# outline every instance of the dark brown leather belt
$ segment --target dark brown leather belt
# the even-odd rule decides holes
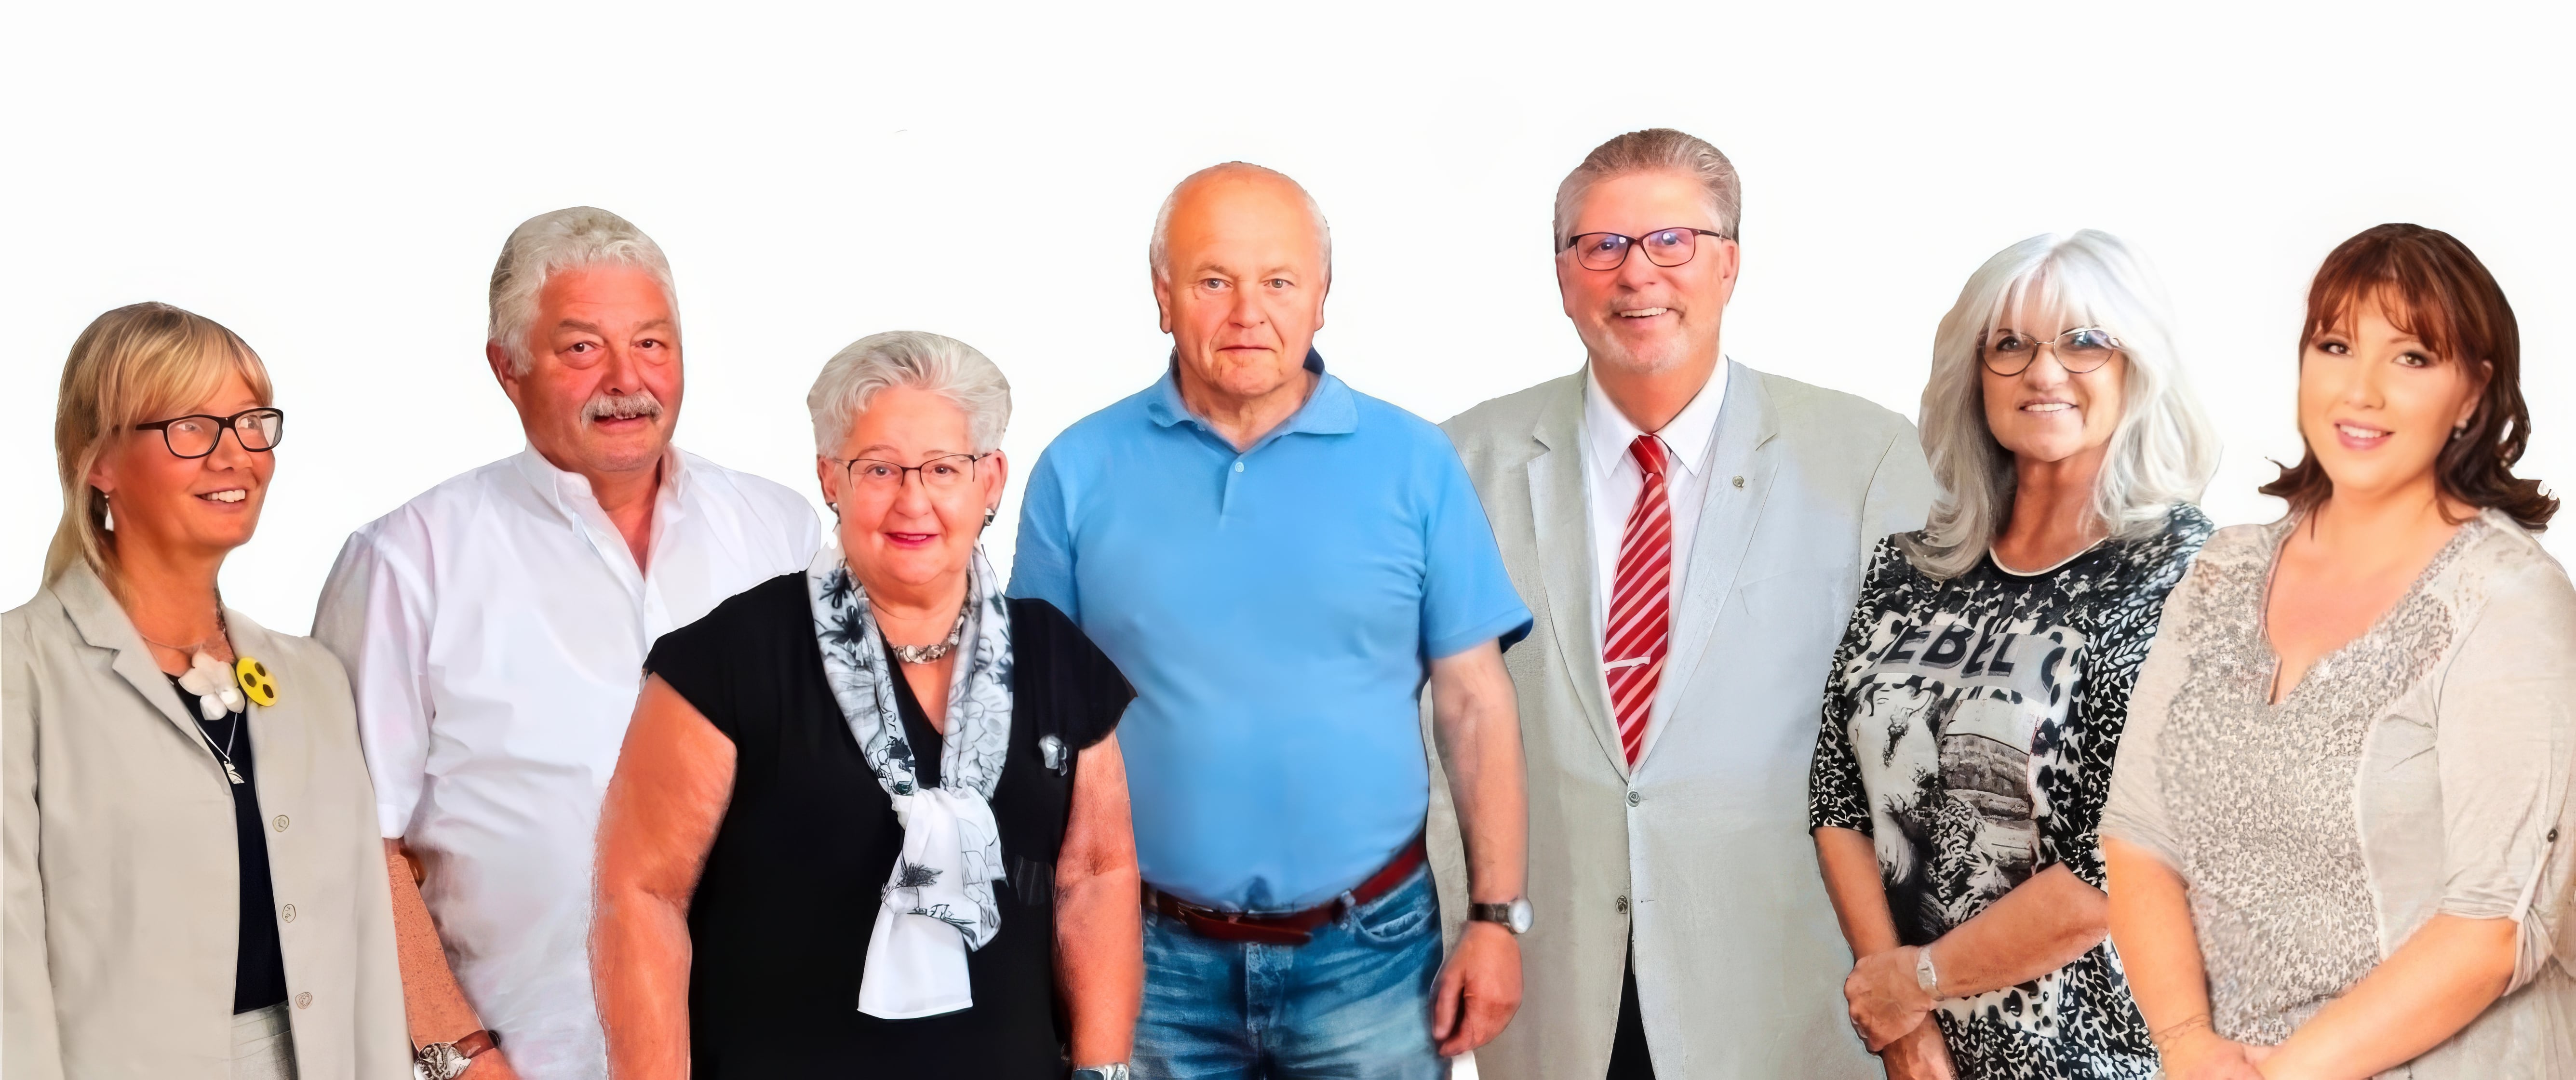
[[[1418,836],[1380,870],[1346,893],[1325,904],[1295,912],[1258,914],[1222,911],[1185,902],[1147,884],[1142,887],[1144,907],[1179,921],[1201,936],[1217,940],[1289,945],[1307,944],[1316,928],[1337,919],[1348,910],[1380,898],[1404,882],[1428,860],[1424,839]]]

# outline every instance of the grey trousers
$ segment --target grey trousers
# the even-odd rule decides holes
[[[298,1075],[286,1003],[265,1008],[233,1016],[231,1080],[297,1080]]]

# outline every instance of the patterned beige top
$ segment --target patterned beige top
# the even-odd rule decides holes
[[[2219,530],[2167,604],[2159,639],[2141,670],[2100,831],[2154,853],[2183,877],[2210,984],[2213,1026],[2223,1037],[2274,1045],[2385,959],[2433,914],[2518,920],[2522,928],[2515,974],[2508,993],[2457,1036],[2388,1076],[2490,1080],[2576,1077],[2576,932],[2569,929],[2576,869],[2576,805],[2568,798],[2576,761],[2576,590],[2564,570],[2509,518],[2491,509],[2462,527],[2403,597],[2365,634],[2321,658],[2277,706],[2268,701],[2276,664],[2261,619],[2275,558],[2294,521]]]

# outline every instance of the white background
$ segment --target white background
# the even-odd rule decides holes
[[[347,532],[446,477],[520,448],[515,418],[481,360],[486,281],[500,241],[524,217],[576,202],[616,209],[659,238],[678,273],[689,381],[679,441],[719,462],[812,489],[804,388],[831,352],[870,331],[927,328],[977,344],[1012,377],[1019,409],[1005,447],[1024,466],[1066,424],[1154,380],[1164,358],[1143,257],[1152,213],[1173,181],[1201,165],[1238,158],[1278,167],[1309,185],[1332,220],[1338,266],[1320,349],[1352,385],[1435,419],[1577,367],[1581,349],[1559,310],[1544,237],[1554,185],[1598,141],[1632,127],[1676,125],[1722,146],[1744,174],[1745,274],[1725,328],[1727,352],[1751,366],[1858,393],[1913,416],[1935,323],[1973,267],[2004,244],[2041,231],[2102,227],[2138,243],[2169,279],[2189,368],[2228,442],[2207,506],[2222,523],[2270,518],[2265,458],[2292,458],[2295,340],[2307,278],[2335,242],[2385,220],[2449,229],[2485,258],[2518,307],[2537,431],[2524,473],[2576,485],[2576,381],[2570,375],[2567,34],[2535,12],[2436,5],[1998,6],[1479,4],[1436,9],[1380,4],[986,8],[923,3],[875,13],[680,6],[352,5],[244,14],[229,6],[13,5],[0,56],[0,354],[10,391],[0,604],[32,594],[59,505],[49,434],[61,359],[80,328],[102,310],[148,297],[225,322],[267,358],[291,421],[260,536],[225,569],[226,599],[273,627],[304,630],[323,574]],[[993,554],[1007,560],[1009,506]]]

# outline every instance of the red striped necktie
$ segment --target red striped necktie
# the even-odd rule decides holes
[[[1667,451],[1656,435],[1639,435],[1628,448],[1644,474],[1644,484],[1626,520],[1617,560],[1603,653],[1608,690],[1626,760],[1632,768],[1642,754],[1649,719],[1668,651],[1672,524],[1666,477]]]

